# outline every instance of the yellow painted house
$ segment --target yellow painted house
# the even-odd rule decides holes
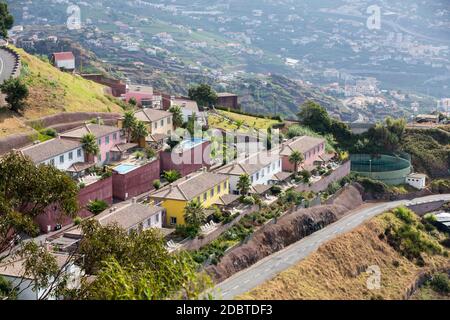
[[[184,217],[185,209],[188,203],[195,200],[201,204],[204,208],[208,208],[220,201],[220,197],[229,194],[230,185],[228,176],[209,172],[198,172],[187,176],[159,190],[149,197],[155,201],[160,203],[166,209],[167,223],[170,226],[185,225],[185,221]]]

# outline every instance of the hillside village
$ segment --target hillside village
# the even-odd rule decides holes
[[[16,156],[39,167],[51,166],[65,173],[77,187],[78,210],[72,218],[64,215],[63,208],[52,204],[33,219],[39,227],[39,234],[32,239],[20,233],[12,241],[10,247],[22,240],[32,240],[43,247],[60,261],[76,252],[84,237],[82,225],[87,221],[96,221],[101,226],[118,226],[130,235],[142,233],[147,230],[158,230],[163,239],[166,251],[174,253],[186,250],[193,253],[196,261],[210,267],[228,251],[241,244],[256,231],[263,229],[266,224],[303,209],[316,208],[331,201],[354,181],[380,186],[401,185],[404,194],[429,195],[430,177],[424,172],[415,172],[410,158],[388,155],[365,159],[363,154],[350,154],[335,142],[331,145],[329,136],[305,129],[300,122],[285,121],[281,118],[247,114],[239,110],[238,96],[232,93],[215,93],[199,86],[187,97],[159,91],[150,86],[122,82],[106,75],[94,74],[77,74],[74,54],[70,52],[55,52],[49,59],[50,67],[62,77],[75,77],[103,87],[106,99],[115,105],[115,112],[74,112],[66,119],[64,113],[52,113],[41,118],[30,119],[39,135],[26,139],[10,139],[6,148],[2,148],[3,159]],[[210,254],[211,246],[245,222],[251,225],[242,235],[230,240],[219,255]],[[14,282],[22,278],[21,261],[13,260],[0,264],[0,275]],[[443,124],[443,119],[421,115],[416,124],[433,127]],[[81,276],[81,270],[74,262],[64,267],[76,286]],[[24,286],[18,299],[39,299],[40,291]],[[394,187],[389,187],[389,192],[398,192]],[[43,293],[49,288],[41,288]]]

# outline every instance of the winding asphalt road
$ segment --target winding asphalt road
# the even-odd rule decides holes
[[[410,201],[406,200],[377,204],[368,207],[365,206],[352,211],[347,215],[338,221],[311,235],[274,254],[269,256],[250,267],[234,275],[216,286],[213,291],[213,296],[217,299],[230,300],[237,296],[245,293],[271,279],[281,272],[295,265],[319,248],[318,247],[341,234],[347,233],[365,222],[378,215],[399,206],[406,206],[442,200],[450,200],[450,193],[443,195],[434,195],[415,199]]]
[[[0,48],[0,84],[1,84],[12,76],[14,69],[15,61],[16,63],[15,58],[11,53],[4,49]]]

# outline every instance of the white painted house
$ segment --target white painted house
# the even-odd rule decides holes
[[[279,154],[279,150],[274,151],[262,151],[251,155],[245,158],[237,160],[217,170],[216,173],[227,175],[230,177],[230,193],[239,194],[237,187],[238,182],[240,177],[246,174],[250,176],[252,188],[251,192],[260,193],[258,192],[267,188],[260,188],[263,186],[269,186],[279,180],[274,176],[282,172],[282,161]]]
[[[131,203],[119,208],[114,207],[96,216],[95,219],[103,226],[114,224],[116,224],[123,228],[129,232],[134,231],[139,232],[147,230],[151,228],[161,229],[163,226],[164,212],[164,208],[160,207],[147,205],[138,203],[137,204],[134,198]]]
[[[75,70],[75,57],[72,52],[60,52],[58,53],[53,53],[52,57],[52,61],[55,67],[56,67],[62,70],[72,71]]]
[[[48,294],[52,289],[51,284],[47,287],[38,287],[32,275],[25,275],[25,271],[24,267],[25,259],[17,257],[0,263],[0,276],[10,282],[13,288],[18,289],[18,300],[56,300],[59,298],[53,294]],[[67,289],[75,289],[79,287],[82,274],[83,274],[81,268],[73,263],[68,255],[64,254],[58,254],[52,253],[56,260],[58,267],[62,270],[62,274],[67,275]],[[48,280],[50,284],[54,282],[53,278]]]
[[[426,186],[426,177],[428,177],[424,174],[416,173],[412,173],[406,177],[406,183],[411,186],[419,190],[421,190],[425,188]]]
[[[43,164],[52,165],[61,170],[66,171],[75,164],[84,163],[85,159],[82,144],[78,141],[57,138],[23,148],[19,151],[24,155],[30,157],[36,165]]]
[[[197,123],[201,125],[206,125],[207,123],[207,117],[205,113],[204,112],[200,112],[197,102],[188,99],[171,97],[171,107],[174,106],[179,106],[181,109],[183,116],[183,121],[186,122],[190,119],[189,118],[195,115]]]

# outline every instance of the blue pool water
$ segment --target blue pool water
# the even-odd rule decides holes
[[[184,150],[188,150],[193,148],[200,144],[201,144],[206,141],[207,140],[205,140],[201,138],[195,138],[191,140],[186,140],[182,142],[182,147]]]
[[[137,166],[132,164],[122,164],[118,166],[113,169],[120,174],[125,174],[137,168]]]

